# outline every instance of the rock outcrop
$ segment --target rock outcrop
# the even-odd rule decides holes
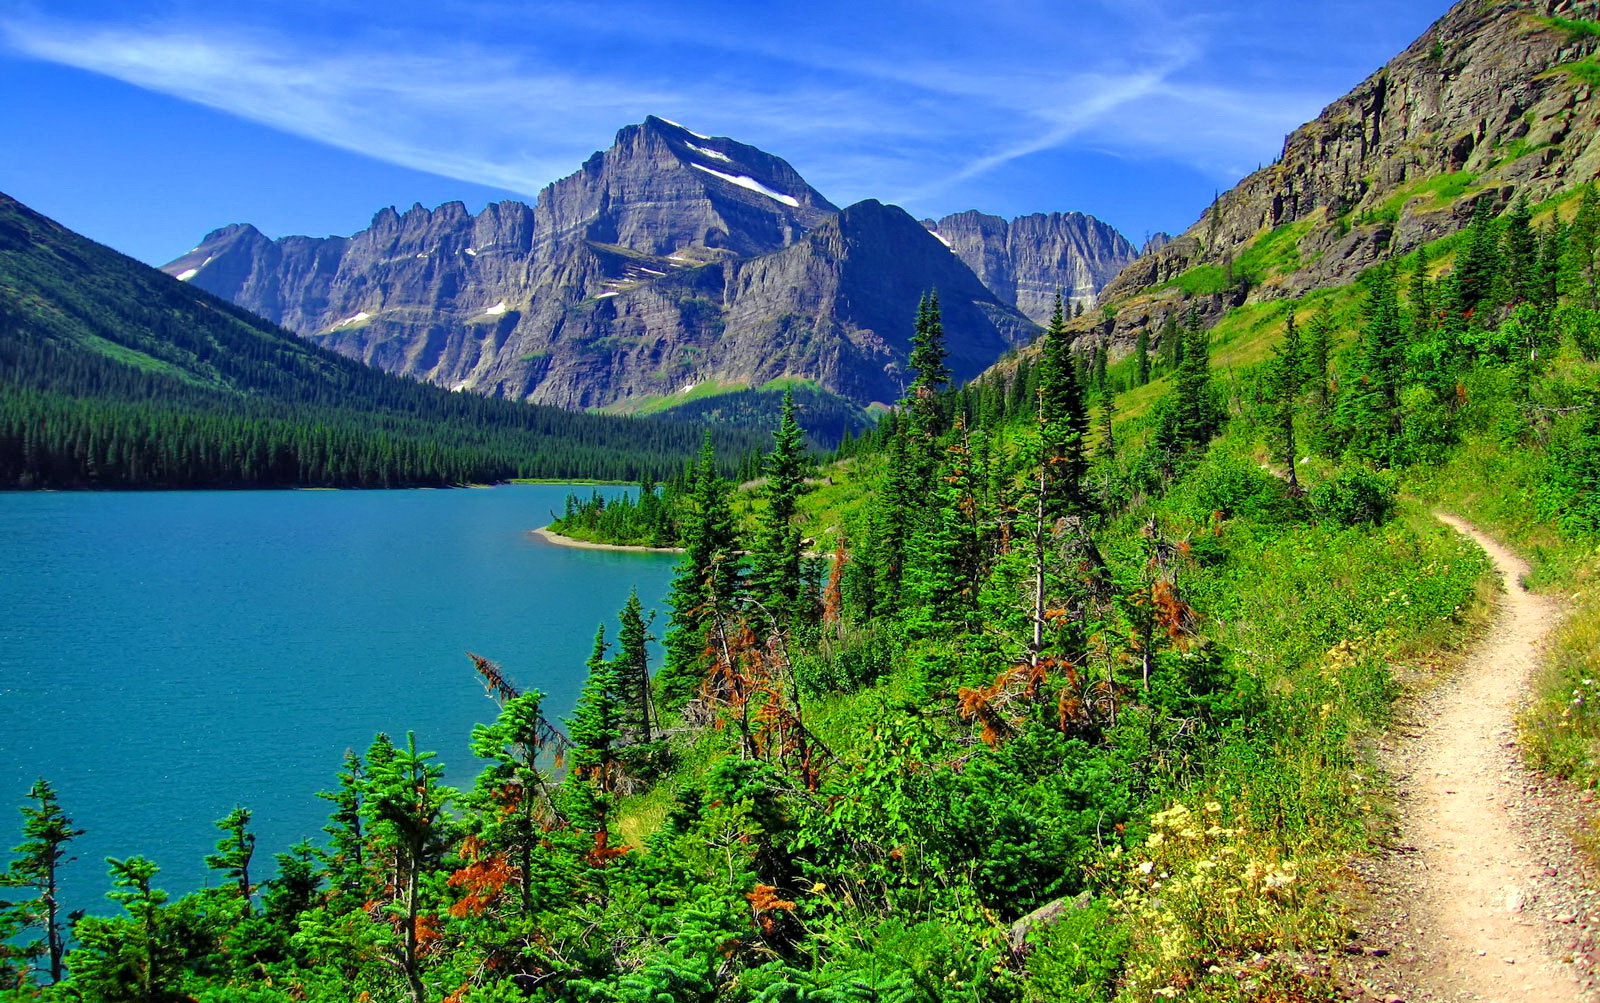
[[[1592,99],[1600,39],[1594,31],[1560,21],[1600,16],[1594,0],[1463,0],[1396,58],[1287,138],[1279,160],[1247,177],[1215,202],[1192,227],[1163,246],[1151,246],[1104,290],[1101,297],[1116,319],[1085,318],[1077,328],[1126,349],[1142,327],[1158,325],[1169,310],[1214,320],[1231,307],[1348,283],[1377,261],[1454,232],[1469,223],[1477,199],[1487,197],[1501,207],[1521,194],[1535,202],[1600,173],[1600,106]]]
[[[999,217],[971,210],[924,223],[1004,302],[1011,304],[1040,325],[1048,322],[1058,289],[1070,305],[1087,309],[1093,306],[1099,293],[1138,253],[1124,236],[1108,224],[1079,212],[1034,214],[1007,221]]]

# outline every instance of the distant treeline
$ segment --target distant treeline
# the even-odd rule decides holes
[[[0,487],[391,487],[491,482],[516,477],[628,480],[673,475],[701,447],[702,429],[689,423],[594,415],[450,391],[379,371],[316,346],[237,307],[73,233],[0,195]],[[727,473],[758,452],[765,437],[750,431],[720,428],[713,437],[714,452]]]

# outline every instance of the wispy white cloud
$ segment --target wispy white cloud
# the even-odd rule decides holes
[[[92,24],[45,18],[0,20],[0,42],[16,53],[105,75],[391,163],[529,194],[569,171],[617,127],[655,112],[766,145],[792,159],[826,194],[840,201],[871,195],[917,201],[965,184],[1018,159],[1074,143],[1129,156],[1170,158],[1219,174],[1241,169],[1263,139],[1291,129],[1325,97],[1244,95],[1182,78],[1204,53],[1200,22],[1167,14],[1158,0],[1106,4],[1118,44],[1046,19],[1021,0],[992,14],[1005,22],[1007,45],[975,51],[955,41],[944,57],[850,47],[831,38],[811,41],[733,26],[722,33],[640,12],[637,18],[611,12],[591,29],[717,52],[701,73],[651,69],[649,59],[573,60],[501,40],[495,45],[436,38],[318,40],[269,29]],[[760,57],[783,69],[765,78],[748,73],[748,60]],[[1023,29],[1048,24],[1047,37],[1029,39]]]

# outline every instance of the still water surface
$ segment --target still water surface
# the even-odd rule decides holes
[[[203,860],[219,834],[210,825],[238,804],[253,810],[261,865],[299,839],[320,836],[328,805],[314,794],[331,788],[345,749],[363,750],[379,730],[439,752],[451,783],[468,786],[475,768],[467,747],[471,727],[495,714],[464,652],[496,659],[517,684],[547,693],[547,714],[563,718],[575,704],[596,625],[604,619],[615,633],[615,614],[635,585],[647,609],[661,605],[675,560],[672,556],[558,548],[529,536],[573,490],[561,485],[528,485],[479,490],[354,492],[0,493],[0,852],[20,841],[20,806],[35,777],[49,777],[77,826],[87,829],[64,876],[67,907],[105,911],[105,857],[145,854],[163,867],[158,885],[179,894],[208,882]]]

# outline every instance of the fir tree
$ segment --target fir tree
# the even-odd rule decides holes
[[[1098,410],[1100,439],[1099,446],[1099,456],[1101,460],[1109,462],[1116,458],[1116,446],[1114,425],[1116,409],[1115,394],[1106,392],[1100,396],[1100,405]]]
[[[1151,376],[1151,360],[1149,351],[1150,339],[1148,325],[1141,325],[1137,337],[1135,349],[1135,370],[1136,386],[1143,386],[1149,383]]]
[[[1273,348],[1274,354],[1268,368],[1266,380],[1277,454],[1284,464],[1290,492],[1297,494],[1300,489],[1297,473],[1297,451],[1295,437],[1295,421],[1305,370],[1301,339],[1292,308],[1287,317],[1284,340]]]
[[[730,486],[719,474],[709,431],[695,473],[683,519],[685,553],[666,599],[671,612],[665,640],[666,660],[658,679],[662,707],[679,709],[695,694],[705,676],[708,626],[713,618],[729,613],[743,583],[743,559],[739,552],[730,500]]]
[[[1168,372],[1174,371],[1182,360],[1183,354],[1183,337],[1174,314],[1170,309],[1164,316],[1158,339],[1158,346],[1161,352],[1163,368]]]
[[[978,485],[965,428],[958,427],[926,504],[931,508],[930,517],[919,522],[910,547],[905,587],[913,628],[923,634],[948,631],[965,624],[970,616],[975,585],[978,575]]]
[[[423,980],[422,920],[427,873],[434,870],[448,822],[444,811],[456,793],[442,783],[443,768],[432,762],[436,754],[416,750],[414,735],[409,733],[406,748],[393,748],[392,758],[379,764],[369,752],[367,761],[371,774],[371,803],[375,816],[374,839],[394,863],[393,892],[396,900],[386,909],[398,921],[400,940],[391,958],[405,979],[413,1003],[426,1003],[427,995]]]
[[[926,436],[936,436],[942,431],[939,410],[939,395],[950,383],[951,373],[946,362],[948,358],[937,291],[933,291],[919,302],[908,365],[915,375],[908,389],[907,400],[920,432]]]
[[[547,748],[549,731],[541,712],[542,694],[535,689],[506,699],[494,723],[474,727],[471,744],[472,753],[487,763],[464,800],[472,811],[474,834],[483,847],[480,860],[498,854],[515,863],[522,917],[532,919],[536,908],[537,857],[548,842],[548,830],[552,825],[549,780],[540,764],[541,753]]]
[[[1525,192],[1519,196],[1503,220],[1503,265],[1505,290],[1510,303],[1533,302],[1539,300],[1538,257],[1538,242],[1532,226],[1532,215]]]
[[[774,432],[774,445],[765,462],[766,483],[762,493],[767,503],[750,557],[751,569],[749,584],[751,597],[782,625],[801,615],[803,537],[797,520],[799,499],[804,487],[806,464],[803,434],[795,419],[792,397],[786,392],[779,428]]]
[[[365,780],[362,758],[352,750],[346,750],[343,769],[337,773],[338,788],[330,792],[319,792],[318,796],[333,803],[333,809],[324,830],[329,837],[327,850],[322,851],[322,859],[333,889],[357,902],[362,901],[367,880],[365,853],[366,839],[363,825]]]
[[[629,597],[619,616],[618,655],[616,661],[617,688],[622,705],[622,736],[624,741],[632,743],[649,743],[653,738],[652,723],[653,715],[648,659],[649,628],[636,589],[631,589]]]
[[[0,889],[26,889],[29,897],[19,901],[0,901],[0,961],[4,961],[8,948],[29,965],[43,958],[52,984],[63,978],[64,940],[61,927],[58,890],[60,866],[72,858],[66,857],[66,845],[82,833],[62,811],[55,792],[48,780],[36,780],[27,797],[36,804],[22,807],[24,842],[12,849],[15,856],[6,872],[0,876]],[[24,931],[37,931],[38,940],[24,939]]]
[[[249,867],[254,851],[257,836],[247,830],[252,816],[247,809],[238,806],[224,818],[216,822],[215,826],[225,834],[216,845],[216,853],[205,857],[207,867],[222,872],[224,878],[238,887],[238,896],[247,915],[251,910],[251,897],[254,890],[249,877]]]
[[[1042,491],[1046,517],[1052,521],[1064,515],[1081,511],[1083,505],[1082,480],[1087,467],[1085,451],[1088,423],[1084,389],[1079,379],[1065,323],[1061,299],[1058,294],[1051,320],[1046,330],[1039,363],[1036,420],[1040,435]]]
[[[1501,269],[1498,234],[1489,197],[1481,197],[1477,203],[1473,222],[1467,232],[1463,248],[1458,257],[1450,285],[1452,310],[1459,318],[1475,315],[1493,301],[1496,281]]]
[[[616,664],[607,658],[608,648],[603,624],[597,630],[591,655],[587,663],[587,678],[568,729],[573,745],[571,756],[572,775],[580,786],[572,793],[573,819],[582,827],[599,836],[607,832],[610,809],[616,786],[618,772],[616,750],[623,737],[625,707],[619,695],[619,683]]]

